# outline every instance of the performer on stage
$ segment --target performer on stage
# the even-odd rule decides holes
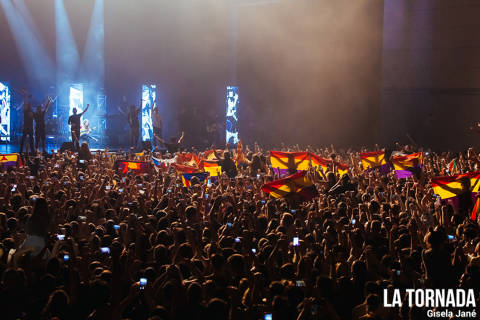
[[[135,105],[131,105],[129,108],[128,113],[126,113],[121,109],[123,108],[118,107],[118,109],[122,114],[127,116],[127,119],[130,126],[131,136],[131,147],[136,148],[139,140],[140,134],[139,130],[140,126],[138,118],[139,118],[139,113],[140,113],[142,109],[140,103],[140,107],[137,109]]]
[[[34,152],[33,130],[33,126],[34,114],[33,114],[31,106],[27,98],[31,98],[31,94],[29,94],[24,90],[22,90],[23,96],[24,118],[24,125],[21,142],[20,147],[20,153],[24,152],[23,151],[23,146],[27,135],[29,136],[30,152]]]
[[[75,149],[78,150],[80,146],[79,145],[80,132],[81,124],[81,117],[85,114],[89,107],[88,103],[86,109],[82,112],[83,113],[77,114],[77,109],[73,107],[72,113],[73,111],[73,115],[70,116],[68,120],[68,124],[71,126],[71,130],[72,140]]]
[[[82,122],[82,124],[80,130],[80,140],[86,141],[88,144],[90,141],[90,139],[96,141],[94,142],[98,142],[98,139],[91,135],[92,130],[95,130],[96,128],[91,129],[88,119],[84,119]]]
[[[47,101],[44,105],[44,107],[41,105],[37,106],[36,111],[33,115],[35,120],[35,147],[38,151],[40,147],[43,148],[43,152],[47,152],[46,145],[45,123],[44,116],[45,114],[53,102],[52,97],[48,97]]]
[[[175,137],[171,137],[170,139],[170,143],[168,143],[160,137],[154,134],[154,138],[158,141],[164,145],[169,153],[173,154],[179,151],[180,149],[180,145],[182,142],[184,138],[184,132],[182,132],[181,136],[177,141]]]
[[[153,134],[161,138],[162,136],[162,118],[161,118],[158,106],[156,106],[153,110],[152,118],[153,122]],[[153,139],[154,141],[154,145],[156,146],[158,141],[157,139]]]

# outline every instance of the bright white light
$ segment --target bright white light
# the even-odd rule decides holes
[[[142,141],[153,141],[153,130],[152,111],[155,106],[156,108],[156,85],[143,85],[142,88]]]
[[[10,141],[10,103],[11,99],[8,86],[0,82],[0,116],[1,120],[0,125],[0,131],[1,141]]]

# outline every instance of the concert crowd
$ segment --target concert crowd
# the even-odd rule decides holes
[[[395,146],[394,150],[408,154],[422,150],[425,157],[423,167],[409,178],[399,180],[393,171],[363,170],[360,164],[359,150],[336,150],[332,147],[307,150],[326,158],[348,164],[349,172],[340,176],[333,166],[321,173],[310,168],[307,173],[319,193],[307,202],[294,197],[273,198],[262,190],[262,186],[279,178],[270,165],[269,152],[256,144],[246,149],[243,161],[235,163],[235,150],[220,152],[221,176],[203,181],[193,177],[186,188],[180,174],[171,167],[156,167],[153,163],[147,173],[137,174],[132,170],[115,171],[115,161],[121,159],[152,162],[151,157],[169,159],[175,155],[125,152],[91,152],[84,143],[78,152],[52,153],[22,158],[23,165],[2,171],[0,179],[0,306],[2,319],[282,319],[427,319],[425,309],[407,306],[388,308],[384,306],[384,290],[415,288],[466,288],[480,290],[480,233],[477,221],[471,219],[476,194],[466,185],[456,203],[439,199],[432,190],[431,178],[448,174],[453,169],[447,165],[455,159],[455,173],[479,171],[480,157],[473,148],[461,153],[437,153],[411,146]],[[273,150],[300,151],[299,147],[281,147]]]

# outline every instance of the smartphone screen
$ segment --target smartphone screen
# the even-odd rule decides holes
[[[140,278],[139,285],[140,283],[140,288],[142,291],[145,287],[147,283],[147,278]]]
[[[305,282],[302,280],[297,280],[296,282],[296,286],[299,287],[303,287],[305,286]]]
[[[293,240],[293,246],[298,246],[299,244],[299,238],[298,237],[294,237]]]
[[[352,219],[352,223],[351,221],[352,225],[355,225],[356,221],[356,219]]]
[[[115,225],[113,227],[115,230],[119,230],[120,229],[120,225]]]
[[[101,252],[106,254],[110,254],[110,248],[108,247],[101,247]]]
[[[65,237],[66,236],[62,234],[58,234],[57,237],[58,240],[63,241]]]
[[[65,254],[63,258],[64,261],[68,261],[70,257],[68,256],[70,255]]]
[[[272,314],[270,313],[268,313],[264,315],[264,320],[272,320]]]
[[[241,241],[239,237],[236,237],[235,240],[236,243],[240,243]]]
[[[205,199],[208,199],[209,198],[209,194],[207,194],[209,193],[205,194]]]

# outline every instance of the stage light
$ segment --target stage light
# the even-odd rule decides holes
[[[232,86],[227,86],[226,105],[227,103],[226,110],[226,142],[231,145],[237,144],[239,140],[238,125],[238,117],[237,113],[238,109],[239,101],[238,87]]]
[[[79,55],[67,13],[62,0],[55,0],[56,33],[56,46],[57,68],[57,87],[62,91],[67,88],[70,83],[74,80],[79,64]]]
[[[41,92],[46,92],[49,86],[54,80],[54,65],[46,49],[36,26],[23,0],[15,1],[15,7],[10,0],[0,0],[2,6],[10,28],[12,32],[14,40],[28,76],[31,86]]]
[[[104,88],[104,72],[105,68],[104,57],[104,0],[96,0],[92,13],[90,26],[86,43],[83,54],[82,67],[82,79],[92,87],[100,88]]]
[[[153,108],[156,107],[156,85],[143,85],[142,88],[142,141],[153,141],[153,133],[152,112]]]
[[[83,110],[83,84],[75,84],[70,86],[69,103],[70,108],[69,111],[69,116],[73,114],[73,109],[76,108],[77,110],[77,114],[82,112]]]
[[[4,84],[0,82],[0,137],[1,141],[10,141],[10,108],[11,98],[8,85]]]

